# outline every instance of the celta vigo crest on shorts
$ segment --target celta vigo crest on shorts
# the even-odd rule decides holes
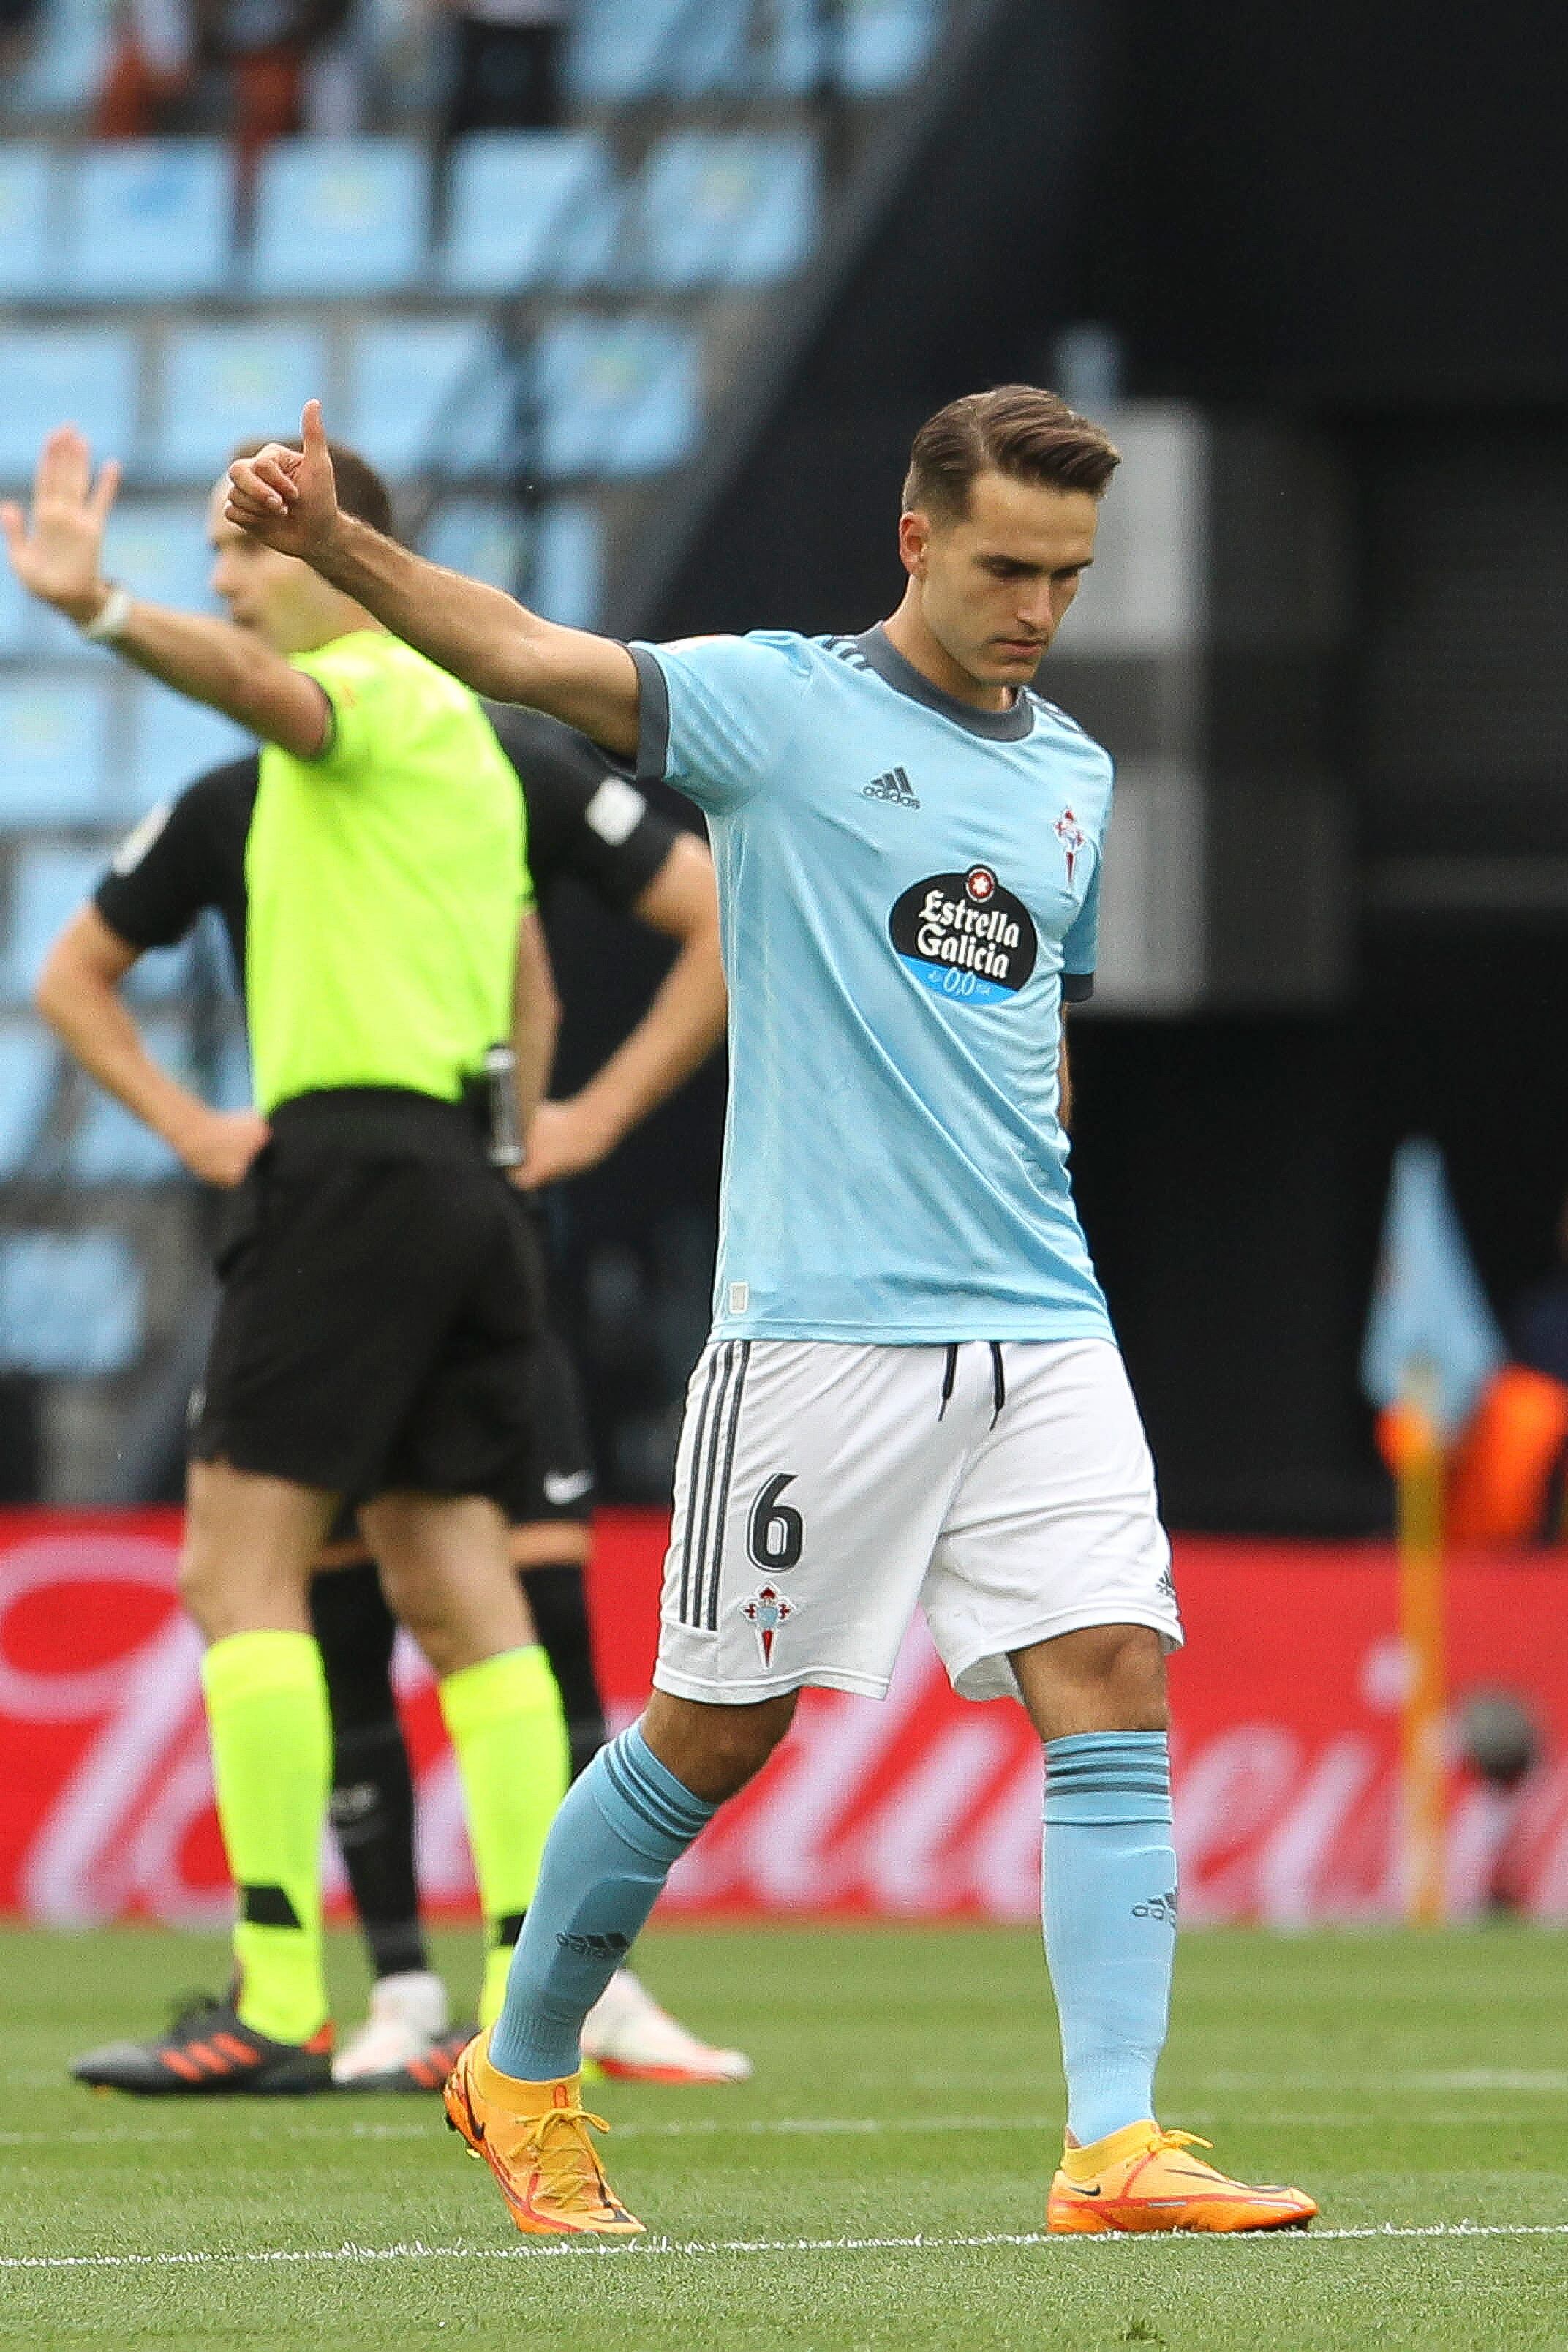
[[[775,1639],[786,1620],[795,1613],[795,1606],[768,1583],[740,1607],[740,1612],[753,1625],[758,1636],[765,1667],[769,1665]]]

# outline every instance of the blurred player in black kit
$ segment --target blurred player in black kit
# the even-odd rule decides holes
[[[540,1106],[517,1181],[529,1194],[592,1167],[694,1072],[723,1034],[725,1006],[711,864],[698,837],[667,821],[583,739],[538,713],[490,712],[525,796],[530,869],[541,905],[570,877],[617,914],[629,915],[676,942],[675,959],[635,1028],[577,1096]],[[331,1814],[376,1974],[370,2015],[333,2060],[334,2079],[346,2087],[437,2090],[469,2026],[454,2032],[444,1984],[431,1969],[419,1914],[414,1863],[413,1781],[390,1679],[395,1626],[375,1566],[350,1517],[340,1522],[311,1590],[311,1619],[326,1670],[336,1750]],[[206,908],[218,910],[242,974],[246,935],[246,848],[258,778],[254,757],[210,771],[133,833],[94,897],[57,941],[49,967],[56,1005],[74,1004],[70,1044],[90,1070],[94,1013],[141,952],[181,940]],[[594,1483],[577,1372],[559,1335],[546,1334],[535,1406],[536,1444],[507,1501],[512,1553],[564,1702],[574,1776],[606,1738],[583,1592]],[[744,2080],[751,2069],[742,2053],[706,2046],[660,2009],[629,1969],[612,1980],[591,2029],[595,2060],[608,2072],[677,2083]],[[183,1154],[198,1175],[223,1162],[226,1123],[249,1117],[192,1105],[182,1125]],[[497,2007],[520,1912],[488,1955],[482,2010]]]

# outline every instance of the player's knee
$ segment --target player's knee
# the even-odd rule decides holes
[[[796,1694],[746,1707],[703,1705],[655,1691],[643,1720],[643,1734],[657,1757],[693,1794],[708,1802],[720,1802],[738,1792],[761,1769],[788,1731],[796,1703]]]

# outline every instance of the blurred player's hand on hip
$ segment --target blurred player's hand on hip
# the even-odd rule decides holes
[[[270,1138],[268,1123],[253,1111],[223,1112],[203,1105],[199,1118],[193,1118],[189,1129],[177,1137],[174,1147],[186,1169],[203,1181],[222,1189],[236,1189]]]
[[[339,514],[334,471],[318,400],[308,403],[302,415],[300,451],[271,442],[254,457],[237,460],[230,467],[225,519],[277,551],[307,560],[328,541]]]
[[[0,505],[0,520],[12,566],[20,583],[32,595],[61,611],[78,625],[94,620],[110,594],[99,569],[105,523],[120,485],[121,470],[117,461],[106,461],[94,481],[90,450],[85,437],[72,425],[54,431],[45,442],[35,474],[30,516],[12,500]]]
[[[533,1191],[593,1169],[613,1150],[620,1139],[620,1129],[612,1130],[579,1100],[541,1102],[528,1130],[526,1159],[517,1171],[514,1180],[520,1190]]]

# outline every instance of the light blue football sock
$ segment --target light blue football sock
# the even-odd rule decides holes
[[[1176,1917],[1176,1860],[1172,1843],[1168,1742],[1164,1733],[1124,1733],[1073,1735],[1047,1743],[1041,1909],[1046,1949],[1059,2018],[1069,2101],[1068,2129],[1083,2147],[1154,2114],[1154,2076],[1167,2029]]]
[[[488,2058],[499,2071],[531,2083],[573,2074],[580,2064],[580,2026],[643,1926],[670,1870],[718,1809],[693,1795],[653,1755],[635,1725],[601,1750],[566,1794],[548,1835],[537,1886],[511,1962],[502,2012],[491,2032]]]

